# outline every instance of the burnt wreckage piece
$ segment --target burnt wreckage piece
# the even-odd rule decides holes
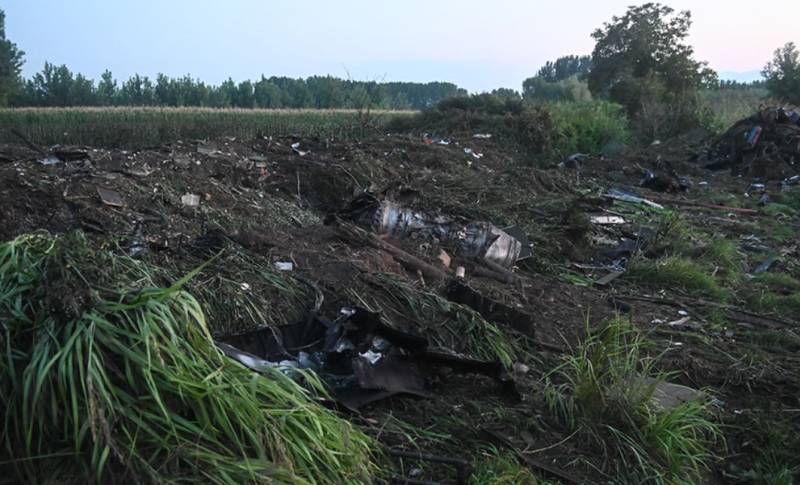
[[[423,337],[399,330],[384,323],[379,314],[360,308],[344,308],[340,317],[332,321],[313,314],[306,321],[276,328],[266,328],[226,338],[216,344],[223,353],[253,370],[261,372],[270,369],[276,369],[299,378],[299,369],[314,370],[328,386],[339,403],[346,408],[354,411],[367,404],[399,394],[428,398],[433,396],[427,387],[424,371],[432,367],[447,367],[459,372],[480,373],[496,378],[513,389],[513,382],[509,381],[500,362],[483,361],[443,352],[428,350],[428,341]]]
[[[461,218],[418,211],[388,199],[381,199],[366,191],[354,199],[347,208],[336,215],[355,222],[379,234],[386,234],[403,238],[415,235],[420,235],[441,241],[453,248],[465,257],[481,259],[508,268],[513,267],[516,262],[531,255],[530,245],[524,235],[511,229],[512,235],[488,222],[480,221],[467,221]]]

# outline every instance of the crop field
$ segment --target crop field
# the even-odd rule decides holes
[[[354,138],[378,132],[392,119],[412,115],[413,111],[314,110],[310,109],[295,110],[140,107],[98,107],[94,108],[24,108],[0,109],[0,142],[16,142],[20,140],[8,130],[15,129],[32,141],[41,145],[71,144],[134,148],[144,146],[152,146],[180,139],[203,139],[224,136],[242,138],[251,138],[259,136],[283,136],[299,134],[311,137],[338,138]]]

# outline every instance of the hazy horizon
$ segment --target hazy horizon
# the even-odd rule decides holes
[[[54,1],[11,0],[4,3],[7,36],[26,52],[23,74],[26,78],[41,70],[46,60],[97,79],[104,69],[110,69],[117,79],[125,79],[136,73],[153,77],[160,72],[174,77],[188,74],[215,85],[230,77],[238,81],[269,76],[303,77],[327,74],[357,80],[402,81],[449,81],[474,92],[504,87],[520,90],[523,79],[534,75],[541,65],[560,56],[591,53],[594,43],[589,34],[614,16],[624,14],[630,0],[580,1],[567,6],[500,0],[491,3],[447,0],[434,3],[415,0],[377,7],[371,2],[356,0],[338,3],[276,0],[268,4],[254,0],[235,0],[221,6],[205,0],[160,2],[149,0],[113,3],[94,0]],[[800,17],[800,2],[766,0],[757,6],[741,1],[709,0],[700,5],[686,0],[663,2],[678,10],[691,9],[694,22],[689,41],[695,48],[697,60],[706,60],[725,79],[748,81],[759,78],[759,71],[780,45],[800,39],[793,21]]]

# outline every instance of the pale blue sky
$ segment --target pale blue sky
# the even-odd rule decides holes
[[[230,76],[237,80],[273,75],[302,76],[328,74],[362,80],[451,81],[474,92],[503,86],[519,89],[523,79],[534,74],[540,65],[561,55],[590,53],[594,44],[589,34],[612,16],[622,14],[633,0],[500,0],[486,1],[458,0],[398,0],[383,2],[363,0],[232,0],[215,2],[204,0],[3,0],[0,5],[6,12],[7,35],[26,52],[25,76],[40,70],[45,61],[62,64],[96,79],[106,67],[119,79],[137,73],[153,76],[160,72],[173,76],[189,73],[207,82],[218,83]],[[800,0],[677,0],[663,2],[677,9],[692,9],[694,20],[691,40],[699,57],[724,74],[759,71],[777,47],[789,41],[800,43]]]

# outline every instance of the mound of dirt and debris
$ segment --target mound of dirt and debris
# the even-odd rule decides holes
[[[29,481],[49,479],[55,469],[65,481],[198,479],[223,483],[270,481],[334,483],[371,481],[487,483],[512,475],[514,482],[700,481],[717,482],[764,480],[798,472],[797,458],[786,452],[800,435],[798,351],[800,193],[791,185],[755,192],[751,180],[707,170],[702,162],[658,146],[613,158],[577,156],[552,169],[533,168],[486,133],[456,137],[383,136],[356,142],[299,138],[188,140],[136,152],[85,147],[0,146],[0,280],[0,339],[9,357],[0,365],[5,428],[0,434],[3,476]],[[786,112],[766,123],[754,150],[792,168]],[[755,161],[736,151],[729,166]]]
[[[783,179],[800,172],[800,112],[778,107],[768,107],[749,117],[739,121],[714,141],[707,155],[709,162],[707,169],[721,169],[730,168],[733,174],[760,178],[767,181]]]

